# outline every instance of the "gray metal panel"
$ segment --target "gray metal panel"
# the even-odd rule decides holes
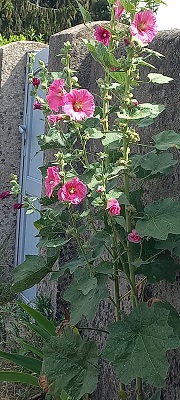
[[[40,172],[37,168],[43,164],[43,153],[38,150],[40,150],[37,141],[37,135],[43,134],[44,132],[45,123],[43,119],[43,114],[41,110],[33,110],[33,106],[34,100],[30,93],[33,88],[31,84],[28,83],[28,77],[29,69],[27,66],[26,75],[25,98],[24,107],[23,122],[18,131],[22,134],[21,161],[20,174],[20,183],[23,195],[39,197],[41,196],[42,186],[42,181]],[[34,255],[38,254],[37,244],[39,239],[36,236],[38,232],[32,223],[39,218],[39,214],[36,210],[33,214],[26,215],[26,210],[22,208],[18,213],[16,237],[15,266],[21,264],[25,259],[25,255],[33,254]],[[47,66],[48,60],[48,46],[45,49],[32,52],[35,54],[34,75],[37,77],[40,70],[39,64],[39,60],[43,60]],[[32,301],[36,293],[35,287],[24,292],[23,294],[28,301]],[[39,209],[39,203],[37,200],[35,206]],[[22,201],[21,196],[19,196],[18,202]],[[29,62],[29,55],[27,55],[27,62]],[[42,98],[44,94],[40,92]]]

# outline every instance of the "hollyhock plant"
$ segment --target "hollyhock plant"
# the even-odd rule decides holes
[[[0,199],[3,200],[11,196],[11,192],[10,191],[6,191],[1,193],[0,194]]]
[[[58,80],[54,80],[54,81],[49,87],[48,94],[46,97],[49,107],[54,111],[58,112],[59,107],[64,105],[65,103],[65,94],[66,92],[64,88],[64,83],[65,83],[64,79],[56,79]]]
[[[52,114],[51,114],[47,116],[47,119],[49,123],[51,123],[55,124],[61,120],[62,120],[62,114],[56,114],[58,115]]]
[[[53,167],[48,167],[47,172],[47,176],[45,180],[45,188],[46,194],[49,198],[51,197],[56,186],[60,183],[61,179],[58,172],[59,172],[59,168],[55,166],[51,166]]]
[[[140,243],[142,239],[136,229],[133,229],[131,233],[128,234],[128,240],[133,243]]]
[[[37,88],[39,87],[40,83],[40,79],[35,77],[33,77],[31,83],[32,81],[32,85]]]
[[[86,197],[87,191],[87,186],[82,182],[81,182],[79,178],[75,177],[74,178],[65,183],[62,187],[58,192],[58,199],[61,201],[67,201],[71,203],[72,204],[76,205],[80,204],[82,200]]]
[[[96,27],[94,34],[94,36],[97,41],[102,43],[106,46],[108,46],[111,38],[111,32],[106,29],[99,25],[99,26]]]
[[[150,43],[156,35],[158,31],[157,25],[156,16],[151,10],[145,10],[147,11],[143,11],[136,14],[134,20],[131,25],[130,27],[130,31],[132,35],[133,36],[140,41],[145,44]]]
[[[42,105],[41,102],[40,102],[36,100],[35,101],[33,106],[33,110],[41,110],[42,109]]]
[[[93,95],[87,90],[85,89],[72,89],[70,92],[65,95],[65,104],[62,108],[63,112],[68,115],[73,119],[71,120],[80,121],[81,121],[88,118],[93,116],[95,109],[95,104]]]
[[[107,205],[106,210],[108,210],[111,215],[119,215],[121,211],[121,207],[117,199],[113,198],[107,201]]]
[[[124,9],[120,1],[121,0],[116,0],[115,7],[115,16],[116,20],[119,20],[124,10]]]
[[[96,189],[97,193],[101,193],[105,191],[105,188],[102,186],[98,186],[97,191]]]

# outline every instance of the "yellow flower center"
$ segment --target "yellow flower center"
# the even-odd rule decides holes
[[[82,103],[80,101],[76,101],[74,104],[73,108],[76,113],[77,110],[77,112],[82,110]]]
[[[50,182],[50,184],[51,186],[54,182],[52,179]]]
[[[75,187],[74,189],[73,187],[69,189],[69,194],[74,194],[75,192]]]
[[[138,26],[138,30],[143,31],[147,28],[146,27],[145,21],[144,23],[143,21],[139,23]]]

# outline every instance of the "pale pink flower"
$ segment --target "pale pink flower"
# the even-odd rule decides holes
[[[61,106],[65,104],[65,94],[66,92],[64,88],[64,79],[56,79],[58,80],[54,80],[54,81],[49,87],[48,94],[46,97],[49,107],[53,110],[57,112],[60,106]]]
[[[47,176],[45,180],[45,187],[46,195],[50,198],[52,196],[54,188],[60,183],[61,179],[58,173],[59,172],[59,168],[55,166],[51,166],[53,167],[48,167],[47,172]]]
[[[86,197],[87,191],[87,187],[84,183],[79,180],[80,179],[76,177],[74,178],[73,178],[64,184],[60,190],[59,188],[58,195],[58,199],[61,201],[67,201],[71,203],[76,205],[80,203]]]
[[[132,103],[134,106],[138,106],[139,104],[138,100],[136,99],[132,99]]]
[[[38,88],[38,87],[40,84],[40,79],[35,77],[33,77],[31,83],[32,81],[33,86],[37,88]]]
[[[62,114],[56,114],[58,115],[52,114],[51,114],[47,116],[48,122],[51,123],[55,124],[59,121],[62,120]]]
[[[74,120],[76,121],[80,121],[88,118],[93,116],[95,109],[94,97],[93,96],[88,90],[84,89],[72,89],[70,92],[65,95],[65,104],[62,108],[63,112],[68,115]]]
[[[98,186],[97,191],[96,189],[97,193],[101,193],[105,191],[105,188],[102,186]]]
[[[108,46],[110,41],[111,35],[111,34],[108,30],[104,28],[99,25],[99,26],[96,27],[94,34],[94,36],[97,41],[102,43],[106,46]]]
[[[124,10],[124,9],[120,1],[121,0],[116,0],[115,7],[115,16],[116,20],[119,20]]]
[[[33,110],[37,110],[38,108],[38,110],[42,109],[42,105],[41,102],[40,102],[36,100],[35,101],[33,105]]]
[[[131,34],[145,44],[151,42],[156,35],[158,31],[157,25],[156,16],[151,10],[145,10],[147,11],[143,11],[136,14],[134,20],[130,26],[130,30]]]
[[[119,203],[117,199],[113,198],[107,201],[107,205],[106,210],[108,210],[111,215],[119,215],[121,210],[120,204]]]
[[[128,234],[128,240],[133,243],[140,243],[142,238],[141,238],[136,229],[133,229],[131,233]]]

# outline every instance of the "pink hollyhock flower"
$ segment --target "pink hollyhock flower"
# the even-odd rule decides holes
[[[38,87],[40,84],[40,79],[35,77],[33,77],[31,83],[32,81],[33,86],[38,88]]]
[[[156,35],[158,31],[156,17],[154,13],[150,10],[145,10],[147,11],[143,11],[136,14],[134,20],[130,26],[130,30],[131,34],[145,44],[151,42]]]
[[[47,116],[48,122],[51,123],[55,124],[59,121],[62,120],[62,114],[56,114],[58,115],[51,114]]]
[[[35,101],[35,102],[33,106],[33,110],[35,110],[40,109],[38,110],[42,109],[42,104],[36,100]]]
[[[93,96],[88,90],[84,89],[72,89],[70,92],[65,95],[65,104],[62,108],[63,112],[68,115],[74,120],[76,121],[80,121],[88,118],[93,116],[95,109],[94,97]]]
[[[24,204],[22,203],[15,203],[13,206],[14,210],[18,210],[22,208]]]
[[[108,46],[110,41],[111,35],[111,34],[108,30],[104,28],[99,25],[99,26],[96,27],[94,34],[94,36],[97,41],[102,43],[106,46]]]
[[[133,229],[131,233],[128,234],[128,240],[133,243],[140,243],[142,238],[141,238],[136,229]]]
[[[45,180],[45,187],[46,195],[50,198],[52,196],[54,188],[60,183],[61,179],[58,173],[59,169],[58,167],[54,166],[50,167],[48,167],[47,172],[47,176]]]
[[[61,106],[65,104],[65,94],[66,92],[64,88],[64,84],[65,80],[63,79],[56,79],[58,80],[54,80],[54,81],[49,87],[48,94],[46,97],[49,107],[53,110],[57,112],[60,106]]]
[[[96,189],[97,193],[101,193],[105,191],[105,188],[102,186],[98,186],[97,191]]]
[[[120,1],[121,0],[116,0],[115,7],[115,16],[116,20],[119,20],[124,10],[124,9]]]
[[[80,179],[76,177],[74,178],[73,178],[64,184],[60,190],[58,192],[58,199],[63,201],[67,201],[71,203],[76,205],[80,203],[86,196],[87,192],[87,187],[84,183],[79,180]]]
[[[107,205],[106,210],[108,210],[111,215],[119,215],[121,210],[120,204],[119,203],[117,199],[113,198],[114,199],[111,199],[107,201]]]
[[[6,191],[1,193],[0,194],[0,199],[3,200],[11,196],[11,192],[10,191]]]

